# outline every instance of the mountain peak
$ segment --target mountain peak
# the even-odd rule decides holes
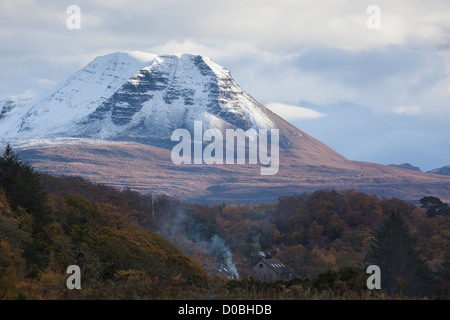
[[[98,58],[107,58],[128,59],[134,59],[143,63],[149,63],[153,61],[157,56],[158,55],[150,53],[139,51],[117,51],[119,52],[115,52],[101,56],[97,57]]]
[[[236,127],[246,130],[253,128],[272,128],[273,124],[261,106],[234,82],[228,70],[215,63],[210,59],[201,55],[183,54],[157,55],[151,63],[140,69],[134,74],[92,113],[77,122],[78,131],[82,137],[98,137],[112,139],[128,136],[140,137],[157,136],[169,137],[172,131],[179,128],[193,129],[194,121],[202,121],[205,127],[221,129]]]
[[[100,56],[78,71],[67,80],[54,88],[10,117],[1,118],[0,135],[10,140],[20,137],[22,139],[62,137],[82,137],[106,139],[117,139],[154,136],[170,137],[170,133],[177,128],[192,129],[194,121],[203,121],[205,127],[222,129],[235,127],[245,129],[272,128],[274,125],[265,109],[235,83],[228,70],[220,66],[205,56],[189,54],[172,54],[158,55],[137,51],[123,51]]]
[[[210,58],[206,56],[197,54],[187,53],[154,54],[141,51],[119,51],[115,52],[96,57],[93,62],[103,60],[108,61],[112,60],[115,61],[119,61],[122,63],[126,63],[132,61],[143,64],[143,66],[149,66],[153,63],[164,63],[165,59],[178,60],[182,62],[191,61],[195,61],[199,64],[203,63],[207,65],[213,72],[220,76],[230,76],[230,72],[225,68],[217,64]]]
[[[66,141],[73,138],[105,140],[128,141],[166,147],[172,145],[171,136],[175,129],[185,129],[194,133],[194,122],[201,121],[204,129],[217,129],[224,133],[226,129],[241,129],[245,131],[257,132],[261,129],[278,129],[280,148],[302,149],[302,155],[317,158],[346,159],[339,154],[301,131],[259,103],[236,83],[228,70],[205,56],[187,53],[158,55],[137,51],[122,51],[99,56],[66,80],[38,98],[11,112],[5,109],[4,115],[0,120],[0,142],[9,142],[13,145],[27,145],[34,140],[43,141]]]

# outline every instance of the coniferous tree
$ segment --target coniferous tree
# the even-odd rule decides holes
[[[407,225],[398,211],[393,211],[385,220],[380,229],[376,234],[373,242],[367,254],[366,259],[369,264],[379,265],[381,272],[381,288],[391,294],[395,294],[400,293],[409,296],[423,296],[433,294],[435,287],[434,275],[420,255],[416,247],[416,238],[411,234]]]
[[[9,204],[14,211],[18,212],[23,209],[33,217],[32,230],[32,239],[25,245],[24,256],[31,267],[30,276],[37,276],[39,269],[43,269],[46,265],[49,257],[48,246],[50,241],[45,228],[51,221],[51,210],[47,203],[47,196],[41,183],[40,176],[29,164],[22,162],[18,155],[15,154],[9,144],[8,144],[2,157],[0,157],[0,185],[4,191]]]
[[[441,283],[441,294],[443,298],[447,298],[450,297],[450,253],[448,250],[444,256],[444,260],[440,266],[438,272],[439,279]]]
[[[50,211],[47,202],[47,196],[41,183],[40,174],[33,169],[30,165],[21,161],[18,155],[15,154],[9,144],[6,147],[3,157],[0,160],[0,184],[4,189],[10,205],[15,209],[19,207],[23,208],[35,218],[35,233],[42,232],[42,227],[50,222]]]
[[[450,283],[450,252],[448,251],[447,251],[444,257],[444,260],[439,269],[439,276],[441,280],[441,281],[445,282]]]

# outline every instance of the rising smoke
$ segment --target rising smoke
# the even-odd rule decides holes
[[[219,235],[215,234],[209,241],[204,241],[200,244],[212,255],[221,263],[225,263],[227,268],[233,275],[233,277],[238,278],[239,276],[235,264],[232,259],[232,255],[229,247],[225,243],[224,241]]]
[[[164,236],[173,242],[178,246],[186,253],[193,252],[191,247],[179,238],[185,238],[197,245],[201,246],[210,256],[214,257],[217,263],[223,264],[226,268],[235,278],[239,277],[236,266],[233,262],[232,254],[229,246],[225,242],[223,238],[216,232],[215,227],[195,215],[195,213],[185,209],[180,206],[176,206],[176,208],[171,208],[170,212],[166,212],[164,216],[161,232]]]

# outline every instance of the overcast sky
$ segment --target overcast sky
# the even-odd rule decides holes
[[[256,99],[300,128],[350,159],[387,164],[409,162],[425,171],[450,164],[450,1],[424,0],[369,1],[357,0],[290,0],[231,0],[223,1],[201,0],[128,1],[120,0],[88,1],[0,1],[0,97],[38,94],[53,87],[99,55],[117,51],[139,50],[154,53],[195,53],[207,56],[228,69],[239,84]],[[80,29],[67,29],[67,6],[77,4],[81,10]],[[369,28],[376,20],[375,12],[367,9],[373,4],[380,9],[380,29]]]

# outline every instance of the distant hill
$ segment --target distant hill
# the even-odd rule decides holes
[[[421,172],[420,168],[418,167],[416,167],[408,163],[404,163],[400,164],[389,164],[389,166],[405,169],[417,171]]]
[[[436,174],[450,176],[450,165],[449,165],[439,168],[428,171],[428,173],[434,173]]]

